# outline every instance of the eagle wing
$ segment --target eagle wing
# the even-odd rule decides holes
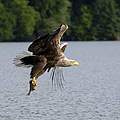
[[[50,36],[49,37],[49,33],[41,37],[36,39],[28,48],[28,51],[33,52],[34,55],[36,55],[40,53],[40,52],[44,52],[47,48],[46,47],[46,43]]]
[[[60,41],[63,34],[67,29],[69,27],[66,25],[61,25],[57,30],[47,34],[37,39],[29,46],[28,51],[33,52],[34,55],[46,55],[44,54],[49,55],[55,55],[55,56],[59,54],[60,48]]]

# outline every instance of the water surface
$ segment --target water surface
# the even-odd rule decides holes
[[[0,103],[0,120],[120,120],[120,42],[69,42],[65,53],[68,57],[76,60],[80,63],[80,67],[72,67],[63,69],[64,71],[65,80],[64,84],[65,88],[63,91],[59,90],[52,89],[52,85],[49,78],[50,74],[46,73],[39,78],[37,82],[38,83],[37,90],[30,95],[32,96],[26,96],[29,86],[29,77],[30,69],[24,68],[16,68],[13,64],[13,58],[20,53],[27,50],[27,48],[30,43],[0,43]]]

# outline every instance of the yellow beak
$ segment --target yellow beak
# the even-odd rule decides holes
[[[73,64],[77,66],[79,65],[79,64],[76,60]]]

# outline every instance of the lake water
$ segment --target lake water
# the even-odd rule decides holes
[[[53,89],[50,79],[50,74],[46,73],[39,78],[37,82],[38,86],[37,85],[37,90],[32,93],[31,96],[26,96],[29,88],[29,77],[30,69],[24,68],[18,68],[13,65],[13,58],[20,53],[27,50],[27,48],[30,43],[0,43],[0,120],[120,120],[120,42],[69,42],[65,54],[70,58],[77,60],[80,64],[80,66],[71,67],[63,69],[64,73],[65,80],[64,84],[65,88],[62,90],[58,89],[58,90]]]

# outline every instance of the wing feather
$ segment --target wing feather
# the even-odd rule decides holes
[[[36,40],[29,46],[28,51],[33,52],[34,55],[52,55],[54,54],[55,56],[59,54],[60,50],[60,41],[63,34],[67,29],[69,27],[66,25],[61,25],[57,30],[47,34],[41,37]]]
[[[45,57],[43,55],[41,58],[40,56],[40,61],[38,62],[32,67],[30,75],[32,79],[34,77],[38,77],[40,76],[40,72],[42,74],[45,72],[44,69],[47,63],[47,61]],[[39,76],[38,76],[38,75],[39,75]]]
[[[49,38],[49,34],[47,34],[37,39],[28,47],[28,51],[33,52],[34,55],[36,55],[41,52],[44,52],[46,49],[46,43]]]
[[[60,45],[60,48],[63,53],[64,53],[65,50],[67,46],[67,43],[64,43]]]

